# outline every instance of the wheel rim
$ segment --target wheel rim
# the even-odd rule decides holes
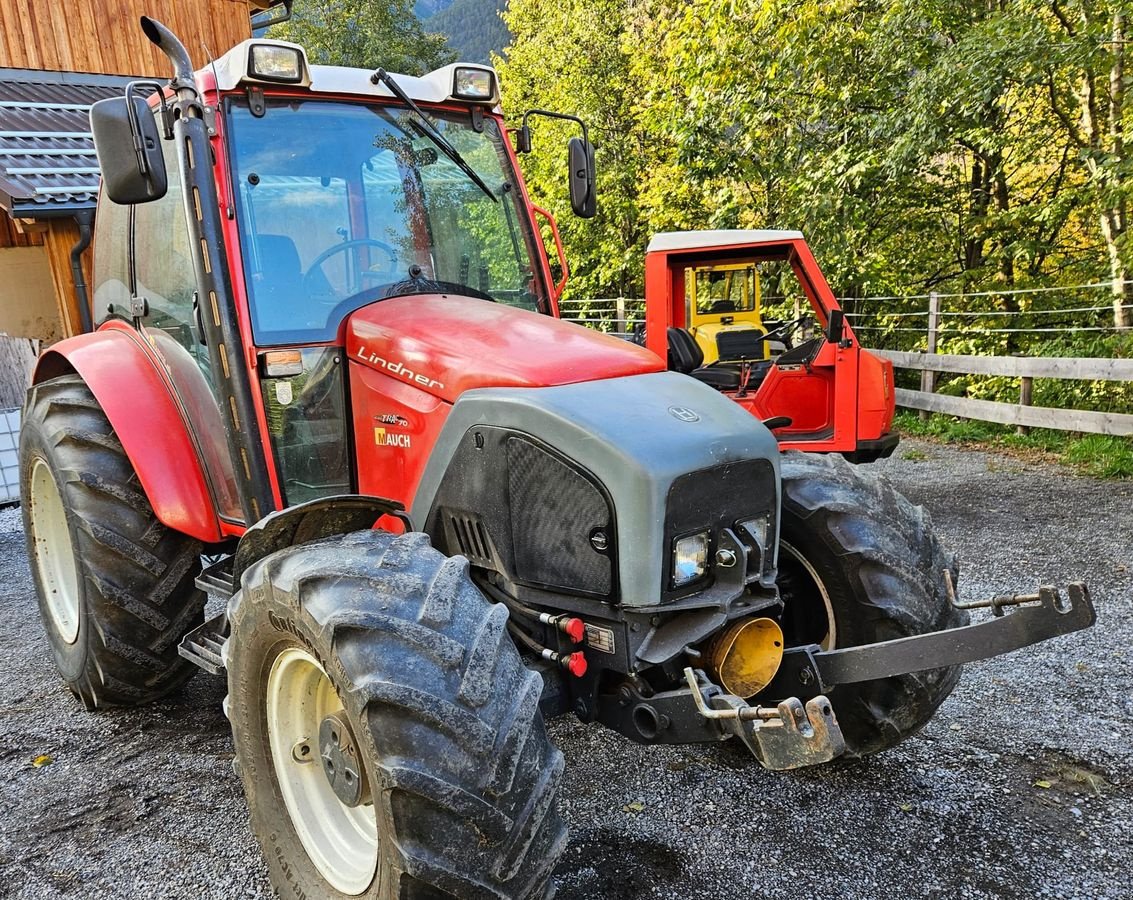
[[[44,604],[55,630],[66,643],[75,644],[79,631],[79,602],[78,579],[75,556],[65,510],[58,486],[46,461],[38,457],[34,461],[30,481],[29,511],[34,542],[35,563],[44,595]]]
[[[813,589],[813,593],[807,599],[813,607],[813,613],[817,614],[820,609],[825,614],[826,632],[820,640],[804,641],[804,643],[818,643],[824,651],[836,649],[837,627],[830,594],[820,575],[802,553],[787,542],[780,540],[780,552],[785,551],[801,569],[800,575],[804,575],[808,592]]]
[[[327,779],[319,760],[319,729],[324,717],[342,710],[342,704],[328,676],[313,656],[303,649],[294,647],[285,649],[274,661],[268,678],[266,712],[268,734],[274,770],[290,819],[306,852],[325,880],[341,893],[360,895],[371,883],[376,872],[379,844],[373,803],[350,808],[341,802]]]

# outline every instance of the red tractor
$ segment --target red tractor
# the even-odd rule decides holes
[[[920,509],[834,455],[782,454],[772,432],[722,392],[674,371],[649,351],[556,319],[556,289],[498,104],[495,72],[483,66],[451,65],[420,78],[310,65],[299,46],[249,40],[195,74],[178,39],[149,18],[142,27],[174,64],[169,84],[139,83],[90,110],[103,181],[95,228],[94,331],[48,348],[33,375],[21,439],[24,523],[43,621],[63,681],[89,709],[142,703],[170,694],[199,668],[226,676],[236,764],[273,883],[287,897],[545,898],[566,835],[555,801],[565,761],[545,732],[544,717],[570,713],[644,743],[742,741],[762,765],[779,770],[884,750],[923,726],[956,683],[961,664],[1091,625],[1095,615],[1084,586],[996,600],[997,617],[973,626],[949,594],[955,567]],[[585,137],[571,142],[574,208],[593,214],[593,154]],[[227,602],[205,621],[206,594]]]

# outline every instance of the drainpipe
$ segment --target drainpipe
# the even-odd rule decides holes
[[[86,209],[75,213],[74,218],[79,228],[80,237],[71,250],[70,257],[74,287],[79,309],[80,321],[82,333],[88,333],[93,330],[89,298],[81,257],[83,253],[91,244],[94,210]]]

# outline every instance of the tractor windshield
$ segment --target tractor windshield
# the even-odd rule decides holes
[[[460,294],[537,310],[546,310],[546,291],[537,261],[536,238],[521,203],[498,123],[488,116],[475,123],[470,111],[427,111],[435,126],[489,188],[490,195],[436,147],[411,112],[400,107],[372,106],[315,100],[268,99],[264,115],[254,115],[245,100],[229,101],[228,124],[244,274],[256,343],[261,346],[333,341],[344,317],[357,308],[387,297],[426,293]]]

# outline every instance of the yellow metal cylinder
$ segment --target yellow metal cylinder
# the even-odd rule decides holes
[[[783,657],[783,633],[778,623],[768,617],[740,619],[724,629],[708,648],[707,659],[709,672],[726,692],[742,698],[749,698],[764,689],[775,676]]]

